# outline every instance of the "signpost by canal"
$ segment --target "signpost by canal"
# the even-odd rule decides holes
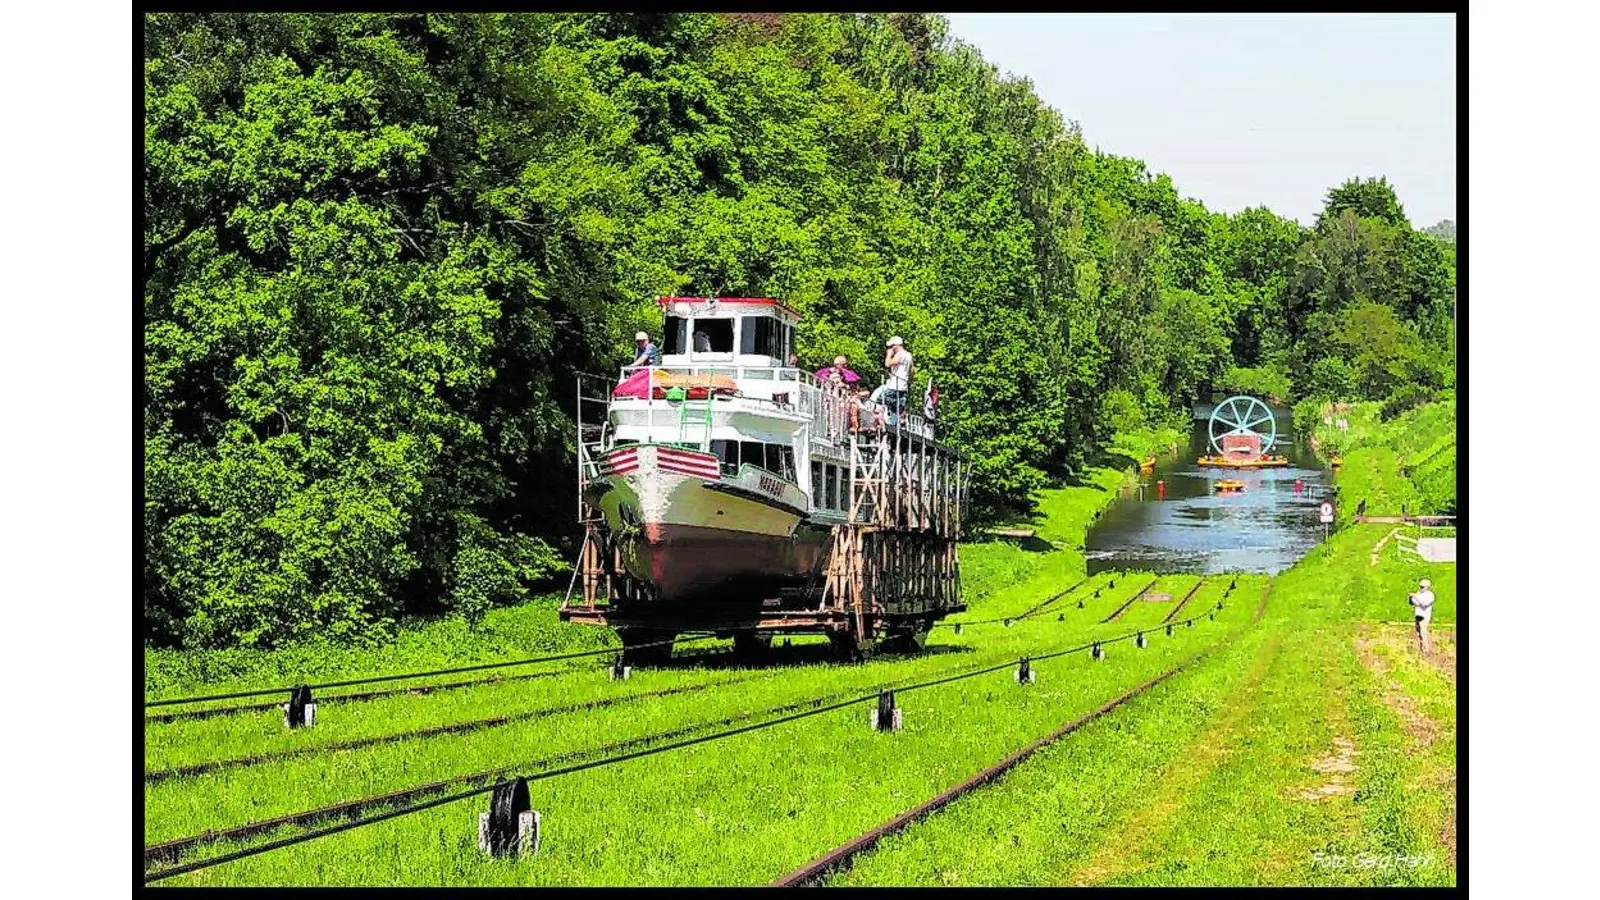
[[[1323,501],[1320,505],[1319,512],[1324,534],[1324,541],[1328,536],[1329,526],[1334,520],[1334,507],[1331,501]]]

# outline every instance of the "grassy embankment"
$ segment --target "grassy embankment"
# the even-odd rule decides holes
[[[1455,508],[1456,421],[1454,396],[1408,411],[1388,422],[1379,421],[1379,402],[1349,404],[1344,411],[1321,410],[1313,435],[1314,446],[1323,458],[1342,457],[1344,463],[1334,478],[1339,499],[1338,514],[1341,525],[1352,520],[1358,504],[1365,498],[1369,515],[1429,514],[1447,514]],[[1347,419],[1349,428],[1343,432],[1323,419]]]

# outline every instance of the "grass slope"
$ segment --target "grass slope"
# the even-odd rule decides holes
[[[1388,422],[1379,421],[1380,402],[1350,404],[1346,412],[1324,411],[1326,417],[1346,419],[1350,428],[1342,432],[1333,425],[1319,421],[1314,430],[1314,443],[1322,457],[1343,456],[1343,464],[1335,477],[1341,523],[1350,521],[1358,504],[1365,499],[1368,515],[1397,515],[1401,513],[1444,514],[1455,508],[1456,417],[1454,396],[1408,411]]]

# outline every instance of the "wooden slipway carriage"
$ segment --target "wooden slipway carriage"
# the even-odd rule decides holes
[[[744,650],[761,648],[779,633],[826,633],[840,658],[854,658],[880,638],[905,648],[922,645],[936,620],[961,609],[958,548],[965,508],[967,463],[964,456],[939,443],[910,395],[901,416],[866,403],[858,407],[843,392],[783,363],[792,349],[798,315],[777,300],[748,298],[660,298],[664,314],[662,366],[624,369],[618,381],[584,376],[577,396],[579,517],[586,536],[580,560],[581,598],[568,597],[559,614],[564,621],[616,627],[631,663],[658,661],[670,656],[670,640],[689,631],[732,636]]]

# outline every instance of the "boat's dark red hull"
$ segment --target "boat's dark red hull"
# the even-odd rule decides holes
[[[624,561],[631,573],[653,585],[662,604],[701,600],[755,604],[781,587],[804,583],[810,576],[827,546],[828,530],[802,524],[792,537],[768,535],[683,524],[645,523],[624,550]]]

